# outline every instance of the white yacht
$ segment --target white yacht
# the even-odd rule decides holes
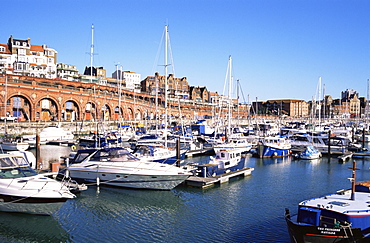
[[[50,215],[57,210],[69,199],[75,198],[74,194],[70,192],[70,188],[68,188],[66,184],[48,177],[42,174],[38,174],[32,169],[23,156],[19,156],[10,154],[0,154],[0,211],[24,213],[46,215]]]
[[[149,161],[143,161],[136,157],[125,149],[117,147],[110,148],[88,149],[79,150],[74,159],[70,160],[71,164],[66,169],[66,175],[77,181],[82,181],[99,185],[106,185],[141,189],[170,190],[177,186],[187,179],[192,174],[184,169],[169,164]]]

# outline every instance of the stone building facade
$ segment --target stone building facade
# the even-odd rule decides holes
[[[168,97],[171,98],[177,98],[188,99],[189,97],[189,85],[186,77],[180,78],[175,78],[173,74],[169,74],[167,78]],[[165,76],[161,76],[157,71],[154,76],[149,76],[145,78],[145,79],[141,81],[141,90],[142,92],[146,92],[150,94],[155,94],[158,86],[158,94],[160,95],[164,95],[165,93],[165,88],[166,78]]]

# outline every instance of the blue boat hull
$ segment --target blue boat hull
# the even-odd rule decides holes
[[[320,243],[357,242],[370,242],[370,238],[365,236],[364,232],[362,232],[360,228],[337,228],[321,226],[312,226],[305,224],[300,224],[291,219],[289,212],[287,210],[285,217],[290,237],[292,243],[299,243],[314,242]]]
[[[269,158],[282,157],[289,156],[291,153],[291,149],[280,149],[268,146],[260,145],[259,145],[256,152],[256,157],[263,158]]]

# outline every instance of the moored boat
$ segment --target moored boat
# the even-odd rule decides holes
[[[310,160],[315,159],[321,158],[322,156],[321,152],[313,146],[311,145],[309,146],[307,146],[305,150],[297,154],[296,157],[300,159]]]
[[[291,153],[291,145],[289,141],[285,138],[281,137],[263,137],[259,142],[256,149],[255,154],[256,157],[263,158],[282,157],[289,156]]]
[[[180,153],[179,158],[177,158],[177,150],[173,148],[166,148],[162,145],[150,144],[147,145],[143,144],[138,144],[140,145],[136,145],[132,153],[138,158],[142,160],[156,162],[169,164],[173,164],[177,162],[177,160],[184,161],[187,150],[181,150]]]
[[[196,171],[196,175],[200,177],[212,177],[240,170],[245,168],[245,158],[242,157],[243,149],[239,149],[233,148],[235,149],[221,149],[217,152],[215,156],[211,156],[208,164],[198,165]]]
[[[25,151],[29,148],[29,144],[25,142],[19,140],[8,138],[2,138],[0,142],[0,147],[2,151]]]
[[[84,149],[77,152],[74,158],[69,162],[71,163],[66,169],[66,174],[74,180],[111,186],[124,187],[140,189],[170,190],[180,184],[192,174],[184,169],[168,164],[155,162],[143,161],[133,155],[126,149],[118,147],[112,147],[110,148]]]
[[[57,210],[69,199],[75,198],[75,196],[64,183],[53,179],[41,174],[37,174],[29,165],[23,157],[9,154],[0,154],[0,211],[11,212],[35,214],[46,215],[50,215]]]
[[[294,242],[370,242],[370,212],[369,207],[370,185],[370,181],[355,183],[356,173],[356,163],[354,160],[352,171],[353,171],[351,179],[352,185],[351,190],[340,190],[335,193],[303,201],[298,204],[298,214],[292,216],[286,208],[285,218],[292,243]]]

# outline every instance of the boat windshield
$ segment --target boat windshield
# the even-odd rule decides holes
[[[5,158],[0,158],[0,179],[17,178],[27,177],[37,175],[37,174],[29,165],[26,160],[22,157],[3,157]]]
[[[126,150],[124,149],[113,149],[111,150],[101,150],[94,154],[90,161],[103,161],[118,162],[122,162],[135,161],[140,160],[134,156]]]

